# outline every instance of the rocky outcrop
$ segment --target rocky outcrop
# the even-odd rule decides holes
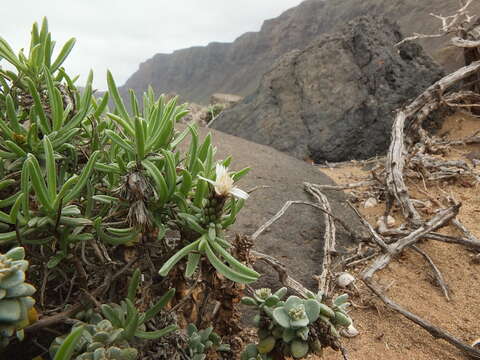
[[[232,94],[214,93],[210,98],[210,104],[214,105],[216,104],[223,105],[225,108],[229,108],[237,104],[243,100],[243,97],[236,95]]]
[[[317,162],[367,158],[384,152],[387,148],[394,111],[441,77],[442,71],[424,52],[420,46],[412,43],[394,47],[402,37],[398,27],[385,18],[360,17],[348,24],[339,32],[319,37],[303,50],[293,51],[280,58],[264,76],[257,91],[232,109],[224,112],[213,122],[212,127],[259,143],[268,145],[302,159],[309,158]]]
[[[446,15],[458,8],[458,1],[448,0],[422,1],[416,0],[307,0],[296,7],[286,11],[277,18],[265,21],[259,32],[246,33],[232,43],[212,43],[205,47],[194,47],[176,51],[171,54],[157,54],[140,65],[139,69],[131,76],[122,89],[128,103],[127,89],[132,88],[138,93],[145,91],[149,84],[159,93],[172,91],[178,93],[184,101],[207,104],[211,94],[217,92],[237,94],[243,96],[249,95],[257,88],[261,77],[279,57],[292,50],[305,48],[313,39],[324,33],[332,32],[335,27],[340,26],[360,15],[384,15],[393,20],[398,21],[404,34],[408,35],[414,32],[427,33],[437,33],[440,24],[438,20],[430,16],[431,12]],[[430,54],[437,60],[452,67],[461,60],[461,56],[455,55],[445,49],[447,39],[430,39],[422,43]],[[480,1],[475,1],[471,6],[471,14],[480,13]]]

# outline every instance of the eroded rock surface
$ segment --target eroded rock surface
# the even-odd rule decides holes
[[[264,76],[257,91],[232,109],[222,113],[211,126],[222,131],[273,147],[301,159],[311,159],[317,162],[362,159],[384,153],[388,146],[394,111],[416,96],[442,76],[442,70],[417,44],[409,43],[394,47],[403,37],[398,27],[385,18],[359,17],[349,23],[338,32],[320,36],[303,50],[295,50],[281,57]]]

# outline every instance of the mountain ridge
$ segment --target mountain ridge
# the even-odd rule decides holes
[[[246,96],[254,92],[258,85],[261,77],[279,57],[295,49],[303,49],[317,36],[330,32],[354,18],[363,15],[385,15],[400,24],[400,28],[406,36],[414,32],[433,33],[439,28],[440,22],[428,14],[433,13],[445,15],[457,10],[458,4],[451,0],[438,0],[433,4],[427,4],[413,0],[367,0],[360,2],[353,0],[306,0],[297,6],[289,9],[276,18],[265,20],[258,32],[252,31],[242,34],[232,42],[212,42],[205,46],[198,46],[177,50],[169,54],[156,54],[140,64],[139,68],[120,89],[125,96],[129,88],[140,94],[150,85],[159,93],[173,92],[179,94],[182,100],[191,102],[206,103],[213,92],[231,93]],[[427,52],[443,65],[450,69],[456,67],[461,58],[453,59],[452,54],[444,49],[447,39],[431,39],[422,42]],[[480,12],[480,2],[472,4],[471,12]]]

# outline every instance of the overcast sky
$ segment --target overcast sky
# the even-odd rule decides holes
[[[58,48],[70,37],[75,37],[77,41],[76,45],[65,65],[70,74],[80,74],[83,80],[91,68],[95,74],[95,86],[103,90],[106,85],[105,74],[108,67],[113,73],[118,85],[123,84],[131,74],[137,70],[139,64],[157,53],[169,53],[174,50],[197,45],[205,45],[212,41],[229,42],[248,31],[258,31],[264,20],[278,16],[285,10],[299,4],[303,0],[243,0],[237,1],[217,0],[83,0],[1,0],[0,36],[7,40],[15,50],[28,46],[31,26],[34,21],[40,22],[43,15],[48,17],[50,30]]]

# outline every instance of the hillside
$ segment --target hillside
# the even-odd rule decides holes
[[[407,35],[413,32],[435,33],[440,23],[428,14],[432,12],[440,14],[448,14],[457,8],[457,2],[449,0],[437,0],[433,3],[410,0],[366,0],[361,2],[354,0],[307,0],[300,5],[285,12],[277,18],[265,21],[259,32],[245,33],[232,43],[212,43],[205,47],[195,47],[179,50],[171,54],[157,54],[140,65],[138,70],[127,81],[121,90],[125,93],[129,87],[140,93],[150,85],[158,92],[176,92],[186,101],[206,103],[213,92],[235,93],[244,96],[248,95],[256,89],[261,77],[274,61],[282,55],[294,49],[303,49],[318,35],[326,33],[359,15],[373,15],[384,14],[388,17],[399,22],[402,32]],[[429,40],[425,45],[426,51],[447,68],[452,68],[461,60],[443,48],[447,45],[445,40]],[[471,9],[473,13],[480,11],[480,2],[474,2]]]

